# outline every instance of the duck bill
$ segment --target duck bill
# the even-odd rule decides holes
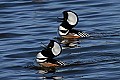
[[[58,20],[57,22],[63,22],[65,20],[62,18],[58,17],[57,16]]]

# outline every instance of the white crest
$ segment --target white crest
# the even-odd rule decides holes
[[[59,28],[59,34],[62,36],[64,36],[68,34],[69,30],[61,26]],[[66,32],[61,32],[64,31]]]
[[[67,20],[70,25],[76,25],[76,24],[78,21],[77,15],[75,13],[71,12],[67,12],[68,14],[68,19]]]
[[[36,61],[39,63],[39,62],[43,62],[47,60],[47,57],[43,56],[40,51],[37,55]]]
[[[61,52],[62,49],[61,49],[60,45],[56,42],[54,42],[54,47],[53,45],[52,51],[55,56],[58,56]]]

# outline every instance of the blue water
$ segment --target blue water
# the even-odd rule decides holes
[[[0,80],[38,80],[47,79],[51,80],[55,79],[68,80],[120,80],[120,1],[118,0],[64,0],[66,1],[58,0],[5,0],[1,0],[0,3],[0,63]],[[79,29],[85,32],[89,33],[94,37],[92,37],[85,39],[79,39],[77,42],[76,47],[67,47],[63,46],[63,50],[61,55],[55,59],[60,60],[66,63],[67,65],[63,67],[58,68],[53,72],[55,73],[42,73],[42,69],[38,69],[30,68],[29,67],[36,65],[35,58],[38,52],[44,49],[40,46],[42,42],[47,45],[50,39],[55,39],[60,36],[57,33],[58,26],[60,25],[60,22],[57,22],[57,17],[61,17],[64,10],[71,10],[77,13],[79,17],[79,22],[75,29]]]

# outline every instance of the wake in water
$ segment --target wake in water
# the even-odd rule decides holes
[[[93,32],[88,34],[92,35],[89,37],[92,38],[100,38],[107,37],[111,37],[120,36],[120,33],[119,32],[115,33],[100,32],[99,33],[97,32]]]
[[[88,39],[97,39],[106,38],[110,37],[108,38],[116,37],[120,37],[120,33],[113,33],[99,32],[100,33],[94,32],[89,33],[90,35],[90,37],[77,39],[66,39],[59,37],[55,37],[54,39],[61,43],[63,49],[70,48],[78,48],[81,46],[78,46],[78,45]]]
[[[54,67],[49,68],[45,67],[38,66],[36,65],[31,64],[24,67],[25,68],[32,70],[37,70],[37,74],[44,74],[38,78],[43,79],[54,79],[55,80],[64,78],[61,76],[55,76],[56,68]]]

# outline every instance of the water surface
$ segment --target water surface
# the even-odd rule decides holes
[[[120,78],[120,4],[119,0],[67,0],[63,1],[59,0],[23,0],[1,0],[0,5],[0,63],[1,61],[0,68],[0,80],[32,80],[51,79],[51,80],[55,78],[59,79],[68,80],[119,80]],[[93,37],[85,39],[79,39],[77,42],[77,47],[68,48],[64,48],[62,54],[55,59],[60,60],[66,63],[67,65],[63,67],[57,68],[54,73],[45,73],[47,74],[38,73],[42,71],[40,71],[36,69],[26,68],[26,66],[36,65],[35,64],[35,58],[38,52],[43,49],[40,45],[41,45],[41,41],[42,42],[47,45],[50,39],[54,39],[54,38],[58,37],[57,31],[58,27],[60,24],[60,22],[57,22],[57,17],[61,17],[64,10],[72,10],[76,12],[78,14],[79,18],[79,22],[76,28],[84,31],[91,34]]]

